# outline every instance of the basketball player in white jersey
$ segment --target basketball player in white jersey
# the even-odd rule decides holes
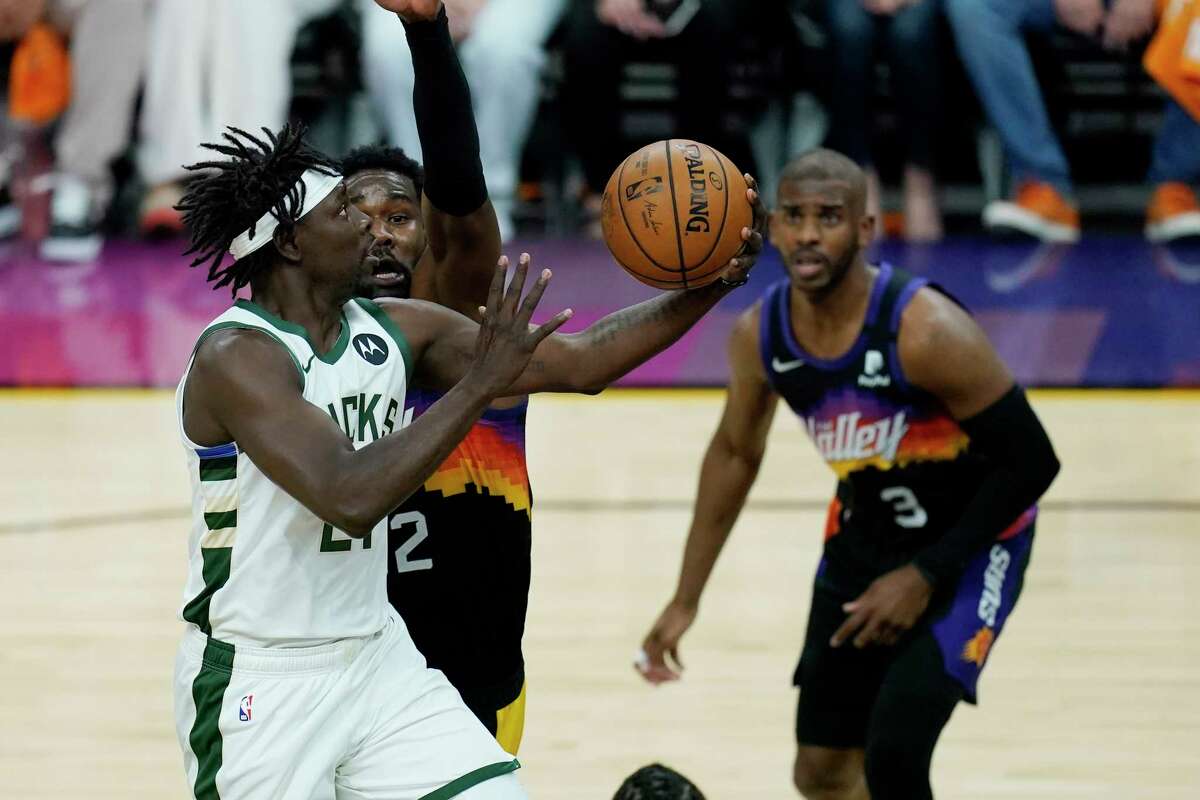
[[[522,302],[529,256],[523,256],[505,292],[506,259],[498,264],[481,326],[446,308],[425,302],[352,299],[359,283],[371,274],[369,219],[350,204],[344,184],[325,157],[306,146],[297,130],[287,128],[263,141],[237,130],[211,149],[228,158],[202,164],[181,205],[199,264],[207,262],[214,285],[252,290],[202,332],[176,396],[193,489],[193,525],[183,617],[188,625],[175,670],[176,714],[189,785],[195,798],[505,798],[525,796],[512,773],[519,766],[476,719],[440,672],[428,669],[386,599],[386,515],[424,482],[496,397],[543,391],[595,392],[672,343],[746,275],[762,245],[761,233],[745,229],[746,249],[710,287],[664,295],[611,315],[578,335],[551,335],[571,314],[566,310],[538,328],[528,322],[551,276],[545,269]],[[409,384],[445,394],[410,426],[402,416]]]

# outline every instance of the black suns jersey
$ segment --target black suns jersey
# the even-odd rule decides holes
[[[875,578],[906,563],[956,523],[975,494],[986,471],[986,463],[971,450],[969,438],[936,398],[907,382],[899,359],[897,343],[901,313],[926,282],[885,263],[877,270],[861,334],[847,352],[835,359],[818,359],[800,347],[792,327],[790,282],[786,279],[771,286],[763,297],[760,326],[760,353],[770,383],[801,420],[821,456],[837,476],[836,495],[830,507],[825,532],[826,571],[850,591],[858,592]],[[1004,538],[1025,524],[1032,509],[999,537]]]
[[[525,457],[525,422],[527,403],[511,409],[488,409],[464,439],[419,490],[389,517],[388,598],[405,622],[418,649],[433,668],[440,669],[473,707],[490,705],[499,710],[517,698],[524,681],[524,665],[521,647],[530,585],[531,527],[531,496]],[[433,404],[439,395],[414,389],[409,395],[415,419]]]

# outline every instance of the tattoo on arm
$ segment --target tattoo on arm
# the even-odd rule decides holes
[[[587,342],[593,347],[609,344],[625,330],[647,324],[652,324],[664,321],[687,310],[696,302],[698,294],[704,293],[694,291],[678,291],[662,297],[660,302],[652,301],[643,303],[612,315],[597,323],[589,333]]]

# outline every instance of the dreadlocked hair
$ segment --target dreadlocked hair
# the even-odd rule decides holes
[[[222,135],[223,143],[205,143],[201,147],[229,158],[224,160],[199,162],[185,167],[189,172],[199,173],[189,183],[184,196],[176,207],[190,233],[191,244],[183,255],[196,255],[190,266],[195,267],[210,261],[207,278],[216,289],[230,284],[234,294],[270,266],[274,250],[268,246],[222,267],[233,239],[248,229],[251,237],[255,234],[255,223],[270,211],[286,233],[291,231],[304,204],[305,185],[298,180],[309,169],[332,175],[338,174],[336,163],[304,142],[305,126],[287,124],[277,134],[263,127],[264,140],[231,125]]]

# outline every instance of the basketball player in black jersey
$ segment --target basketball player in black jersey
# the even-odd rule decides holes
[[[701,593],[756,476],[779,397],[798,415],[839,481],[827,522],[823,557],[817,570],[806,638],[794,679],[800,690],[794,783],[809,800],[930,799],[929,769],[935,742],[960,699],[974,703],[977,677],[1019,594],[1032,543],[1036,504],[1060,468],[1052,446],[1023,393],[967,311],[935,287],[898,269],[864,261],[874,222],[865,212],[865,178],[860,169],[840,154],[820,149],[790,162],[782,177],[769,229],[789,275],[739,318],[729,342],[731,377],[723,417],[706,453],[678,587],[644,642],[638,669],[653,683],[679,678],[678,643],[696,617]]]
[[[523,453],[526,397],[496,400],[433,476],[389,517],[388,596],[430,666],[443,671],[475,715],[510,753],[518,753],[524,726],[524,665],[521,649],[528,590],[531,535],[529,488]],[[406,24],[415,73],[414,109],[426,163],[424,168],[395,147],[363,147],[351,152],[341,164],[351,202],[372,219],[372,276],[360,292],[367,297],[413,298],[439,303],[478,321],[501,245],[498,223],[485,186],[469,89],[452,45],[443,8],[435,21]],[[415,389],[410,392],[410,411],[417,417],[437,399],[436,393]],[[436,203],[423,193],[426,170],[450,192],[435,193]]]
[[[390,518],[389,597],[430,666],[442,670],[470,708],[509,753],[517,754],[524,726],[525,679],[522,643],[530,582],[531,494],[524,453],[526,397],[494,401],[451,455]],[[471,110],[471,96],[449,36],[444,9],[434,21],[406,24],[415,75],[414,108],[425,161],[424,168],[396,148],[364,147],[351,152],[341,164],[351,202],[371,219],[373,275],[359,290],[366,297],[414,298],[435,302],[478,321],[501,247],[496,215],[488,198],[479,156],[479,137]],[[418,418],[440,395],[417,387],[410,392],[410,410]],[[752,258],[761,245],[756,237],[744,258]],[[435,185],[432,193],[423,191],[426,173]],[[754,194],[761,222],[766,215]]]

